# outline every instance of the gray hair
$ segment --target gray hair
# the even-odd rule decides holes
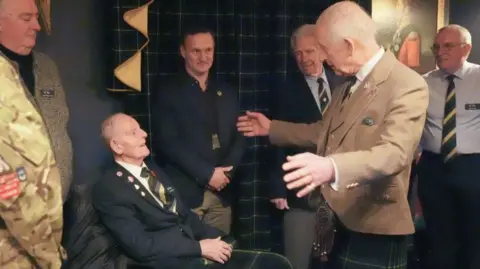
[[[452,30],[456,31],[460,34],[461,38],[461,42],[465,43],[469,45],[472,45],[472,38],[471,34],[468,29],[460,25],[455,24],[451,24],[441,28],[438,32],[439,33],[445,30]]]
[[[310,36],[315,36],[315,25],[313,24],[304,24],[294,30],[290,39],[290,44],[292,51],[295,50],[296,46],[296,42],[297,38],[301,37]]]

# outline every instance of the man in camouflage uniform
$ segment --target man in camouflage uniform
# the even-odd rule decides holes
[[[17,269],[31,269],[35,268],[54,269],[60,268],[65,255],[61,243],[63,223],[60,174],[55,161],[54,155],[46,127],[39,112],[26,96],[25,84],[17,70],[7,58],[0,54],[0,120],[0,268]],[[12,21],[19,20],[17,32],[24,37],[23,44],[17,48],[19,52],[29,54],[35,43],[35,36],[30,33],[38,31],[37,9],[33,0],[0,0],[0,41],[3,45],[3,29],[10,27],[15,27],[8,23],[4,16],[9,16]],[[7,4],[20,12],[17,14],[5,12]]]
[[[0,30],[0,53],[12,63],[19,73],[24,86],[26,96],[39,112],[42,117],[48,132],[62,180],[62,196],[65,203],[72,179],[72,146],[70,138],[67,132],[67,124],[69,117],[69,113],[65,98],[65,94],[56,64],[47,55],[32,50],[36,40],[36,33],[41,29],[37,21],[35,12],[25,8],[35,2],[34,0],[0,0],[0,15],[0,20],[4,26]]]

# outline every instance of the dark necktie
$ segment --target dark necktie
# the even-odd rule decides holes
[[[446,77],[448,82],[448,86],[446,94],[443,122],[442,134],[441,153],[445,163],[449,160],[456,155],[456,117],[456,105],[455,90],[455,86],[454,79],[457,77],[454,75],[450,75]]]
[[[324,86],[324,81],[322,78],[318,78],[317,82],[319,83],[318,90],[319,101],[321,113],[323,116],[330,103],[330,99],[328,95],[327,90]]]
[[[349,98],[351,94],[351,89],[353,86],[357,81],[357,80],[356,76],[352,76],[354,77],[349,77],[346,81],[346,86],[343,97],[342,98],[342,105],[345,101],[345,100]]]
[[[155,175],[146,167],[143,167],[140,176],[148,180],[148,184],[150,189],[154,195],[158,198],[165,207],[173,212],[176,212],[176,208],[172,207],[174,201],[174,197],[166,191],[166,190],[162,183],[156,179]]]

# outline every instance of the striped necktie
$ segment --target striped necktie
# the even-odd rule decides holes
[[[324,81],[322,78],[318,78],[317,82],[319,83],[318,90],[319,101],[321,113],[323,116],[330,103],[330,99],[328,95],[327,90],[324,86]]]
[[[167,192],[164,186],[161,182],[157,180],[155,176],[147,167],[143,167],[140,176],[148,180],[148,184],[150,189],[154,195],[158,198],[165,207],[175,213],[176,211],[174,203],[174,198],[171,194]]]
[[[456,105],[455,90],[455,86],[454,79],[457,77],[454,75],[450,75],[445,78],[448,82],[448,85],[445,102],[443,123],[442,136],[441,150],[441,154],[445,162],[449,161],[453,157],[457,154],[456,145]]]

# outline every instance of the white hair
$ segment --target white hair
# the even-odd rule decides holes
[[[472,45],[472,36],[468,29],[460,25],[455,24],[451,24],[441,28],[438,32],[439,33],[445,30],[452,30],[457,31],[460,35],[461,38],[461,42],[470,45]]]
[[[375,23],[365,10],[356,3],[348,1],[343,1],[333,5],[322,13],[317,21],[317,25],[327,24],[329,39],[333,42],[337,42],[349,38],[359,41],[364,45],[369,45],[376,44],[376,38],[377,28]]]
[[[301,37],[310,36],[315,36],[315,25],[313,24],[304,24],[294,30],[290,39],[290,43],[292,51],[293,50],[295,50],[296,46],[296,42],[297,38]]]

